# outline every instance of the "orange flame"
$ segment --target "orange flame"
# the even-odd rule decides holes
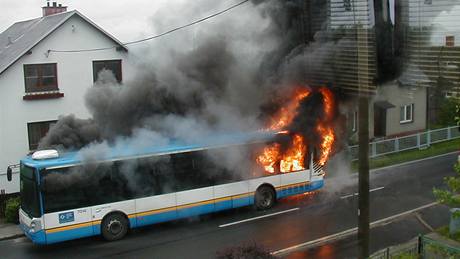
[[[329,89],[325,87],[321,87],[319,90],[319,91],[323,96],[324,110],[325,116],[325,120],[327,120],[327,121],[332,119],[334,114],[334,104],[335,102],[333,94]]]
[[[285,107],[281,107],[279,111],[271,120],[268,127],[269,130],[282,130],[286,128],[290,124],[297,114],[297,110],[300,105],[301,101],[305,98],[310,94],[310,90],[307,88],[301,87],[303,88],[297,88],[293,94],[292,101],[288,103]]]
[[[297,134],[293,136],[293,141],[290,148],[286,151],[282,158],[280,162],[280,171],[284,173],[288,172],[304,170],[305,168],[304,163],[304,159],[307,149],[304,143],[304,140],[302,136]]]
[[[265,171],[266,171],[270,173],[275,173],[275,164],[279,161],[280,153],[280,145],[276,143],[275,144],[264,148],[263,153],[257,158],[257,162],[264,167]]]
[[[332,147],[335,140],[335,136],[332,127],[327,127],[321,124],[321,123],[317,125],[317,130],[320,135],[322,139],[320,147],[321,146],[319,162],[320,165],[324,165],[327,161],[332,150]]]
[[[257,163],[263,167],[266,172],[273,173],[280,172],[284,173],[303,170],[305,169],[305,156],[307,153],[307,146],[305,145],[304,136],[298,134],[292,135],[292,141],[286,151],[281,151],[281,145],[277,143],[272,144],[264,148],[262,152],[256,159]],[[334,116],[335,102],[333,93],[327,87],[323,87],[318,90],[323,95],[324,113],[324,117],[317,123],[316,130],[320,137],[320,145],[319,164],[324,165],[328,159],[332,151],[332,147],[335,140],[333,128],[329,126]],[[290,125],[298,113],[298,109],[302,100],[310,95],[311,89],[302,87],[304,88],[298,88],[294,91],[290,102],[284,106],[272,117],[266,130],[275,130],[280,133],[287,134],[286,127]]]

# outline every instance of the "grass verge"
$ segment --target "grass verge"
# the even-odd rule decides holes
[[[434,144],[427,148],[422,150],[416,149],[387,155],[375,158],[370,159],[369,163],[370,169],[373,169],[392,165],[406,162],[425,158],[443,154],[455,151],[460,149],[460,139],[457,139],[449,141]],[[351,166],[352,168],[352,172],[356,172],[358,169],[358,161],[353,161]]]

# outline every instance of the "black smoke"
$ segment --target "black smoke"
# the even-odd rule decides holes
[[[258,1],[254,0],[239,10],[221,17],[214,22],[197,27],[199,38],[186,31],[180,32],[173,39],[164,39],[169,45],[159,44],[143,49],[138,62],[135,76],[121,84],[117,83],[110,71],[103,71],[99,76],[99,80],[86,92],[85,103],[92,119],[85,120],[79,119],[72,115],[62,117],[39,144],[39,149],[54,147],[65,149],[79,149],[90,144],[105,142],[113,144],[120,139],[150,135],[144,133],[148,131],[165,138],[178,138],[186,141],[199,138],[221,131],[226,132],[256,130],[262,128],[267,114],[267,107],[278,107],[273,101],[274,96],[299,85],[306,85],[307,65],[309,58],[314,58],[318,68],[323,68],[323,56],[315,54],[314,48],[322,48],[321,54],[328,48],[333,49],[335,42],[322,46],[305,43],[303,12],[303,0],[278,0]],[[302,104],[300,114],[309,114],[314,118],[297,118],[292,130],[299,131],[318,115],[316,97]],[[209,1],[210,6],[219,6],[223,4]],[[192,44],[190,38],[196,38]]]

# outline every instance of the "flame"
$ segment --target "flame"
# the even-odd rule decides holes
[[[324,111],[325,115],[325,120],[329,121],[330,120],[333,118],[334,114],[334,104],[335,102],[333,94],[329,89],[325,87],[321,87],[319,90],[319,91],[323,96]]]
[[[321,143],[320,148],[321,146],[319,162],[320,165],[324,165],[327,161],[331,153],[333,144],[335,140],[335,136],[332,127],[327,127],[320,123],[319,125],[318,123],[317,130],[318,132],[321,137]]]
[[[303,87],[301,88],[297,88],[294,92],[292,97],[292,101],[285,106],[281,108],[275,116],[271,120],[268,127],[268,130],[282,130],[286,128],[290,124],[297,114],[297,110],[300,105],[301,101],[307,97],[310,93],[310,89]]]
[[[335,140],[334,132],[332,127],[328,126],[322,122],[323,123],[318,123],[317,128],[318,133],[321,137],[321,143],[320,147],[321,147],[320,153],[319,164],[324,165],[327,161],[331,153],[333,144]],[[329,89],[325,87],[320,87],[319,91],[323,96],[323,101],[325,118],[322,120],[330,123],[330,121],[334,118],[334,106],[335,102],[333,94]]]
[[[307,146],[305,143],[305,136],[296,133],[292,135],[292,139],[288,148],[284,150],[278,142],[265,147],[256,159],[257,163],[263,167],[266,172],[271,173],[275,173],[279,172],[284,173],[303,170],[305,169],[305,157],[307,153]],[[322,87],[317,90],[323,96],[324,118],[319,119],[316,126],[314,128],[320,137],[319,164],[324,165],[330,156],[335,139],[334,131],[331,125],[335,110],[335,101],[333,93],[327,87]],[[298,109],[302,101],[312,93],[310,88],[301,87],[295,90],[290,99],[291,101],[281,108],[270,120],[266,130],[276,130],[280,134],[291,134],[286,129],[293,121],[298,114]]]
[[[261,155],[257,158],[257,162],[264,167],[265,171],[269,172],[270,173],[275,173],[275,164],[279,161],[280,153],[280,144],[276,143],[270,146],[266,147],[265,147]]]
[[[298,134],[293,136],[293,140],[291,144],[287,150],[282,154],[280,144],[276,143],[273,144],[264,148],[262,154],[257,157],[257,162],[264,167],[265,171],[270,173],[274,173],[279,170],[280,172],[284,173],[303,170],[305,169],[304,162],[304,158],[306,154],[307,150],[302,136]],[[276,163],[279,162],[279,165]]]
[[[280,171],[284,173],[288,172],[304,170],[305,168],[304,163],[304,159],[307,149],[304,143],[304,138],[300,135],[296,134],[293,138],[293,141],[289,149],[285,153],[282,157],[280,164]]]

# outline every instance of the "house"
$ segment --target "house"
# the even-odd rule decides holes
[[[405,78],[405,83],[412,86],[425,87],[428,93],[427,121],[429,125],[436,124],[438,115],[441,107],[446,102],[446,98],[456,98],[460,101],[460,29],[458,25],[460,24],[460,7],[457,1],[441,0],[434,1],[428,0],[423,0],[409,1],[405,0],[400,2],[398,11],[402,21],[403,26],[400,30],[402,33],[401,39],[401,44],[405,50],[404,56],[406,69]]]
[[[91,87],[97,78],[98,72],[105,68],[111,70],[118,81],[122,81],[129,69],[127,48],[119,41],[82,14],[77,11],[67,11],[67,7],[53,3],[41,8],[44,16],[34,19],[15,23],[0,34],[0,178],[0,193],[13,193],[19,191],[19,176],[17,167],[13,167],[13,182],[7,182],[5,177],[7,166],[18,164],[19,159],[36,149],[39,141],[56,121],[60,115],[72,114],[81,118],[89,118],[89,113],[85,107],[84,96],[87,89]],[[52,50],[81,50],[92,49],[112,46],[102,51],[67,52],[56,52]]]
[[[394,26],[395,21],[406,26],[409,22],[414,20],[407,8],[398,9],[399,13],[395,13],[394,2],[389,0],[382,1],[381,12],[376,15],[374,11],[374,0],[325,0],[320,5],[318,0],[306,0],[305,11],[307,43],[324,39],[318,50],[325,52],[320,56],[328,58],[320,65],[314,64],[321,69],[309,77],[313,84],[327,84],[336,88],[342,93],[346,93],[346,102],[341,105],[342,112],[346,114],[349,134],[351,142],[357,141],[358,135],[358,118],[357,94],[364,92],[370,97],[369,106],[369,138],[375,139],[409,134],[425,130],[427,125],[427,86],[419,83],[424,79],[413,75],[421,70],[413,65],[417,58],[414,54],[416,49],[405,42],[402,49],[404,53],[397,53],[404,62],[402,66],[404,71],[400,76],[394,73],[390,80],[376,80],[382,71],[389,71],[397,65],[391,58],[383,61],[377,59],[379,48],[382,43],[381,35],[382,31],[377,31],[377,21],[384,21],[390,32],[401,33]],[[385,51],[389,50],[388,57],[392,55],[391,51],[395,49],[396,41],[388,40],[388,45]],[[397,6],[408,4],[414,1],[400,0]],[[316,67],[306,67],[307,72]],[[394,39],[402,38],[397,34]],[[325,48],[329,44],[333,47]]]

